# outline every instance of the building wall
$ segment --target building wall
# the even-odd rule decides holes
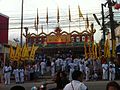
[[[3,44],[7,44],[8,42],[8,33],[9,21],[9,17],[4,15],[0,13],[0,43]]]

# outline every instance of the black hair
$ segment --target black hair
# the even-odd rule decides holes
[[[72,79],[75,80],[79,80],[77,79],[83,75],[83,73],[81,71],[77,70],[75,70],[72,74]]]
[[[22,86],[19,86],[17,85],[12,87],[11,86],[10,90],[24,90],[26,89]]]
[[[106,90],[109,90],[110,85],[111,86],[117,89],[118,90],[119,90],[120,86],[117,82],[113,81],[112,81],[108,83],[106,87]]]

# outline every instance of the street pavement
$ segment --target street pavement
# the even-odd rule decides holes
[[[31,82],[26,82],[23,84],[16,84],[13,82],[9,85],[0,84],[0,90],[10,90],[10,88],[16,85],[20,85],[24,87],[25,87],[26,90],[31,90],[31,87],[35,85],[36,86],[38,87],[46,81],[43,80],[40,80],[36,82],[30,81]],[[88,90],[105,90],[106,86],[109,81],[89,81],[87,82],[83,82],[88,86]],[[47,90],[48,90],[52,88],[56,87],[56,84],[50,79],[45,82],[47,83],[48,83],[47,86]],[[120,83],[120,80],[115,81],[119,83]]]

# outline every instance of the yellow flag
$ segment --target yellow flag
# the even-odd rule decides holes
[[[112,57],[116,57],[116,56],[115,49],[116,51],[115,47],[116,49],[116,44],[115,40],[113,40],[113,44],[112,51]]]
[[[85,59],[89,58],[88,57],[87,53],[86,42],[84,42],[84,49]]]
[[[110,44],[108,38],[107,41],[107,56],[109,59],[111,55],[110,52]]]
[[[79,4],[78,7],[79,17],[83,17],[83,14],[82,13],[80,9],[80,8]],[[85,18],[83,18],[83,19],[84,19]]]
[[[10,45],[9,52],[9,54],[10,60],[14,60],[14,53],[15,55],[12,45]]]
[[[95,43],[95,57],[97,60],[98,56],[97,49],[97,45]]]
[[[90,43],[88,43],[88,47],[89,53],[89,58],[92,58],[91,51]]]
[[[21,57],[21,49],[19,45],[17,45],[16,48],[15,57],[13,58],[17,61],[19,61]]]
[[[24,44],[22,48],[21,59],[21,60],[25,60],[25,56],[26,44]]]
[[[25,60],[28,60],[29,58],[29,54],[28,45],[26,45],[25,52],[24,51],[25,56]]]
[[[36,50],[38,49],[38,46],[34,46],[34,45],[33,43],[31,50],[29,59],[32,60],[34,60]]]
[[[92,57],[95,58],[95,46],[93,41],[92,44]]]
[[[105,40],[104,47],[104,56],[106,59],[107,55],[106,57],[107,53],[106,55],[107,51],[107,47],[106,42]]]
[[[101,47],[99,42],[98,45],[98,56],[100,59],[102,55],[101,54]]]

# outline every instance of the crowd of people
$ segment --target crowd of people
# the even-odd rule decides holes
[[[33,80],[40,77],[41,76],[47,75],[51,75],[52,79],[57,83],[59,83],[57,87],[61,87],[63,88],[65,86],[59,86],[61,82],[60,81],[60,77],[65,76],[63,77],[66,77],[61,79],[67,81],[63,83],[66,83],[73,80],[72,73],[77,70],[83,73],[83,78],[85,81],[94,80],[108,80],[112,81],[116,79],[116,65],[114,61],[115,60],[109,60],[93,59],[89,58],[85,59],[84,57],[74,57],[70,54],[65,55],[57,54],[57,56],[55,57],[51,57],[47,58],[47,56],[45,56],[42,58],[36,57],[34,63],[33,61],[28,63],[22,62],[23,63],[13,62],[9,62],[11,63],[6,62],[4,66],[2,63],[2,68],[0,69],[1,81],[2,82],[4,81],[5,85],[10,84],[10,79],[14,77],[15,81],[16,84],[23,83],[28,80]],[[68,81],[67,79],[68,77]]]
[[[72,81],[66,82],[64,82],[69,80],[65,77],[63,81],[62,78],[63,80],[63,76],[62,75],[66,74],[63,72],[59,72],[60,77],[59,75],[58,77],[60,78],[57,80],[61,80],[59,82],[61,83],[57,84],[57,88],[48,89],[51,90],[88,90],[88,87],[83,83],[84,75],[81,71],[77,70],[74,70],[72,74]],[[113,81],[109,81],[111,82],[108,82],[105,88],[107,89],[105,90],[120,90],[120,86],[117,82]],[[26,89],[22,86],[17,85],[10,88],[12,89],[9,90],[24,90]],[[39,88],[38,86],[38,88],[34,86],[34,87],[31,88],[31,90],[49,90],[46,88]]]

